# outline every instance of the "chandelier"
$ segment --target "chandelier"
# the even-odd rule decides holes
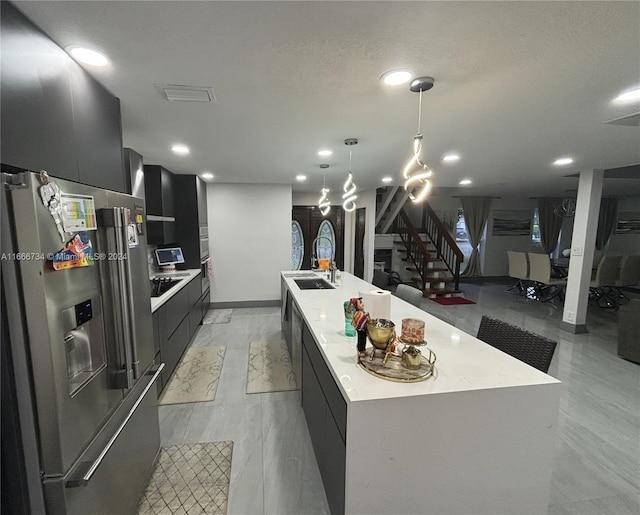
[[[318,206],[322,215],[322,216],[326,216],[330,211],[331,207],[331,203],[328,197],[328,192],[329,194],[330,189],[326,188],[326,176],[323,181],[323,187],[321,190],[321,196],[318,202]]]
[[[421,77],[413,80],[410,85],[410,91],[419,93],[418,120],[418,129],[413,141],[413,155],[405,166],[402,173],[405,180],[404,188],[407,192],[410,199],[414,202],[420,202],[425,198],[431,189],[432,184],[429,179],[433,173],[429,166],[424,163],[421,156],[423,147],[423,138],[421,129],[422,92],[431,89],[435,83],[433,77]]]

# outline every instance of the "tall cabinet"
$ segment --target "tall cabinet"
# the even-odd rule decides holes
[[[186,268],[199,268],[203,260],[209,256],[208,245],[208,232],[207,213],[206,184],[196,175],[177,175],[173,175],[173,188],[175,207],[175,217],[176,239],[183,251]]]

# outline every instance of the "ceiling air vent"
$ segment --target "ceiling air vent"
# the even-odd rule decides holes
[[[636,126],[640,126],[640,111],[635,112],[631,113],[603,122],[607,124],[617,125]]]
[[[182,85],[164,84],[153,84],[164,96],[168,101],[175,102],[217,102],[213,89],[210,87]]]

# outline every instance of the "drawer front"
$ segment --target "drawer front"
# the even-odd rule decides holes
[[[202,295],[202,288],[201,275],[199,274],[196,278],[192,279],[186,288],[189,293],[189,306],[193,306],[201,299]]]
[[[166,325],[167,335],[170,337],[174,332],[178,326],[187,315],[190,307],[189,300],[188,287],[184,287],[166,302],[166,319],[167,321]]]
[[[346,432],[347,410],[346,403],[317,346],[313,337],[305,324],[303,324],[303,344],[308,354],[311,363],[325,396],[329,408],[337,426],[343,441],[346,442]]]

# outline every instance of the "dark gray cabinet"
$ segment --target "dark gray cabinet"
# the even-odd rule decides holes
[[[303,324],[302,339],[302,405],[330,509],[332,514],[343,514],[345,505],[346,423],[346,404],[308,328]]]
[[[206,184],[196,175],[173,175],[174,199],[176,207],[176,229],[177,241],[182,249],[184,255],[186,268],[197,268],[201,267],[201,261],[204,256],[201,247],[201,241],[207,248],[205,254],[208,254],[207,216],[206,197]]]
[[[173,175],[170,171],[159,165],[144,165],[144,186],[147,217],[147,239],[150,244],[161,245],[169,245],[177,242],[176,233],[176,227],[174,215]]]
[[[2,164],[37,171],[45,168],[50,175],[116,191],[125,192],[119,100],[88,74],[59,47],[25,17],[9,2],[0,2],[2,67],[1,80],[1,134]]]
[[[154,340],[157,356],[156,362],[165,362],[165,367],[161,375],[162,385],[158,390],[158,396],[166,385],[199,326],[204,315],[203,307],[204,297],[201,293],[201,275],[199,274],[181,289],[162,306],[153,313]]]
[[[88,74],[72,74],[71,82],[78,165],[82,182],[103,188],[118,191],[126,191],[121,126],[121,120],[120,101],[97,83]]]
[[[147,215],[163,217],[174,217],[175,213],[174,208],[174,195],[173,197],[174,176],[170,171],[159,165],[144,165],[145,187],[145,195]]]

